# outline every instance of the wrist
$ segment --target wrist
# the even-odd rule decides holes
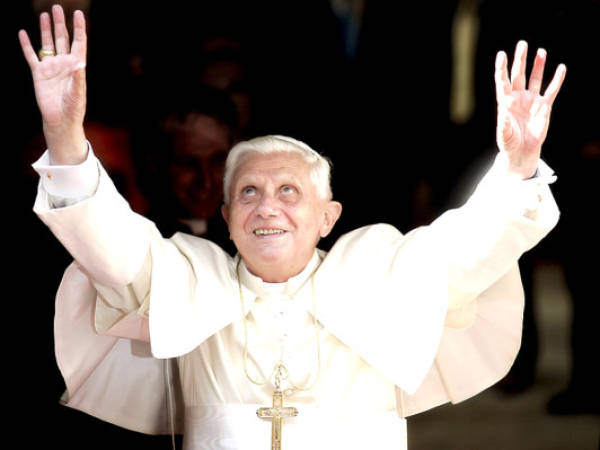
[[[537,173],[539,158],[516,158],[514,154],[510,154],[506,151],[500,150],[499,155],[499,163],[505,172],[518,179],[525,180],[535,177]]]
[[[76,165],[82,163],[87,157],[88,151],[88,147],[83,126],[72,127],[66,130],[61,127],[51,127],[44,124],[44,134],[49,153],[50,165]]]
[[[529,179],[535,176],[537,171],[537,160],[534,165],[530,163],[525,165],[517,164],[515,165],[509,164],[508,171],[523,180]]]

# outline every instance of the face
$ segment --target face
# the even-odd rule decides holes
[[[341,212],[341,204],[319,198],[316,188],[310,177],[309,168],[301,155],[287,152],[279,152],[265,155],[250,153],[243,158],[232,178],[229,205],[223,205],[223,215],[228,224],[231,237],[250,271],[268,282],[282,282],[301,272],[312,256],[319,238],[328,235]]]
[[[191,114],[181,123],[174,125],[172,130],[174,138],[172,152],[168,168],[171,187],[178,214],[183,218],[202,219],[208,219],[217,212],[222,201],[222,189],[224,166],[230,143],[230,136],[229,129],[223,124],[211,117],[199,114]]]

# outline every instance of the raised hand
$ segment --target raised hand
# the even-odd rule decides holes
[[[552,80],[542,96],[540,93],[546,59],[546,52],[542,48],[537,51],[530,77],[528,86],[526,86],[526,74],[527,42],[519,41],[516,48],[510,79],[508,75],[507,57],[504,51],[497,52],[495,66],[495,75],[496,95],[498,108],[497,131],[497,142],[499,149],[507,155],[509,170],[525,179],[534,176],[541,152],[541,147],[547,134],[552,106],[565,77],[566,67],[562,64],[558,66]]]
[[[87,42],[84,14],[80,11],[75,11],[73,19],[74,35],[72,45],[70,45],[63,9],[58,5],[53,5],[52,10],[54,29],[54,37],[49,13],[40,14],[41,48],[39,55],[34,51],[27,33],[23,30],[19,31],[19,38],[23,52],[31,70],[37,102],[42,116],[44,133],[50,154],[51,162],[55,164],[75,164],[81,162],[87,154],[87,148],[83,126],[86,107],[86,92],[85,69]]]

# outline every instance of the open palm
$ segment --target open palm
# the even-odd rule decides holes
[[[65,120],[82,120],[85,113],[85,91],[82,92],[81,87],[74,75],[78,62],[76,57],[68,55],[58,55],[52,58],[44,58],[32,72],[37,102],[44,121],[47,125],[56,125],[61,123]]]
[[[535,172],[543,143],[547,134],[552,106],[564,79],[566,71],[565,66],[561,64],[557,69],[551,82],[543,95],[540,94],[546,57],[546,52],[541,49],[537,51],[528,86],[526,86],[525,69],[526,65],[527,45],[523,40],[517,44],[513,65],[511,71],[511,80],[508,76],[507,59],[505,52],[499,52],[496,58],[495,80],[498,110],[497,133],[497,141],[500,151],[505,152],[508,157],[509,169],[525,178],[532,176]]]
[[[40,28],[42,49],[52,55],[39,58],[32,46],[27,34],[23,29],[18,33],[24,56],[28,63],[31,70],[37,102],[42,116],[46,141],[53,141],[53,136],[66,135],[73,138],[76,133],[82,134],[86,105],[86,96],[85,67],[87,43],[84,14],[80,11],[76,11],[73,18],[74,32],[72,47],[70,43],[63,10],[60,6],[56,5],[51,9],[54,23],[54,38],[53,36],[49,13],[40,14]],[[52,142],[48,142],[49,148]]]

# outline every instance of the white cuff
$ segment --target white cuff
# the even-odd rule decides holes
[[[504,152],[498,152],[495,159],[492,169],[496,177],[502,177],[506,180],[529,182],[534,182],[537,184],[541,183],[546,184],[551,184],[556,181],[555,171],[550,167],[540,158],[535,172],[533,176],[527,179],[522,179],[519,175],[512,173],[508,170],[509,162],[508,158]]]
[[[541,181],[545,182],[549,184],[555,182],[557,178],[553,169],[549,166],[548,166],[546,162],[541,159],[538,160],[538,165],[535,176],[532,178],[541,178]]]
[[[31,166],[39,174],[43,188],[51,197],[57,200],[67,200],[69,203],[93,196],[97,188],[99,180],[99,172],[97,160],[92,150],[91,146],[88,141],[88,154],[86,160],[80,164],[76,165],[53,165],[50,163],[48,150]]]

